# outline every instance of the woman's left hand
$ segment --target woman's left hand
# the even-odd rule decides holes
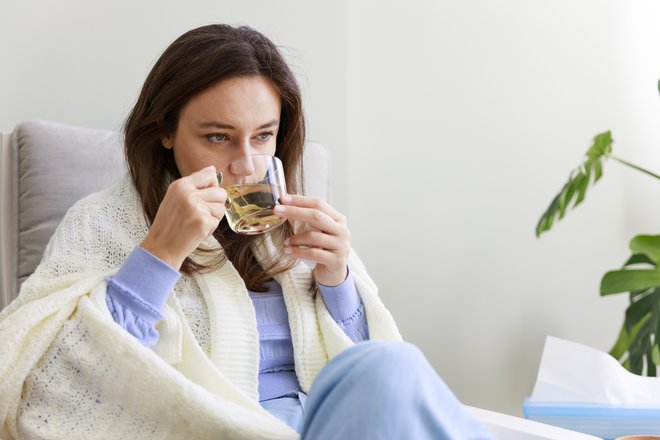
[[[337,211],[327,203],[317,198],[297,195],[289,195],[290,201],[286,196],[281,199],[282,205],[275,206],[274,211],[278,216],[288,219],[292,224],[296,221],[307,224],[312,228],[300,232],[290,237],[285,243],[284,251],[293,256],[300,259],[310,260],[316,263],[314,275],[317,282],[327,286],[336,286],[344,282],[347,276],[347,263],[350,250],[350,232],[347,226],[346,217]]]

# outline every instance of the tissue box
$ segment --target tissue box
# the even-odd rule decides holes
[[[535,421],[560,427],[596,436],[607,440],[626,435],[652,434],[660,435],[660,406],[617,405],[571,402],[536,402],[526,398],[523,407],[523,414],[525,418]]]

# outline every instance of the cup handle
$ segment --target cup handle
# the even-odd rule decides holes
[[[222,172],[217,172],[216,174],[219,186],[221,186],[223,181],[224,176]],[[225,207],[228,208],[231,206],[231,199],[228,197],[227,196],[225,203]]]

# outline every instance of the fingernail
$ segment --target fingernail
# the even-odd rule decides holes
[[[290,239],[286,239],[284,242],[284,245],[287,246],[289,245],[290,241]]]
[[[281,205],[276,205],[273,209],[274,212],[277,213],[283,213],[285,211],[285,207]]]
[[[285,202],[290,202],[292,201],[292,197],[290,195],[286,194],[285,194],[281,196],[281,200]]]

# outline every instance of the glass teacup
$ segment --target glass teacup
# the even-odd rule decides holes
[[[218,182],[228,193],[226,216],[230,228],[238,234],[251,235],[261,234],[271,230],[283,224],[286,220],[277,216],[273,213],[273,208],[280,203],[280,198],[286,194],[286,187],[283,166],[279,158],[269,155],[248,155],[231,162],[218,173]]]

